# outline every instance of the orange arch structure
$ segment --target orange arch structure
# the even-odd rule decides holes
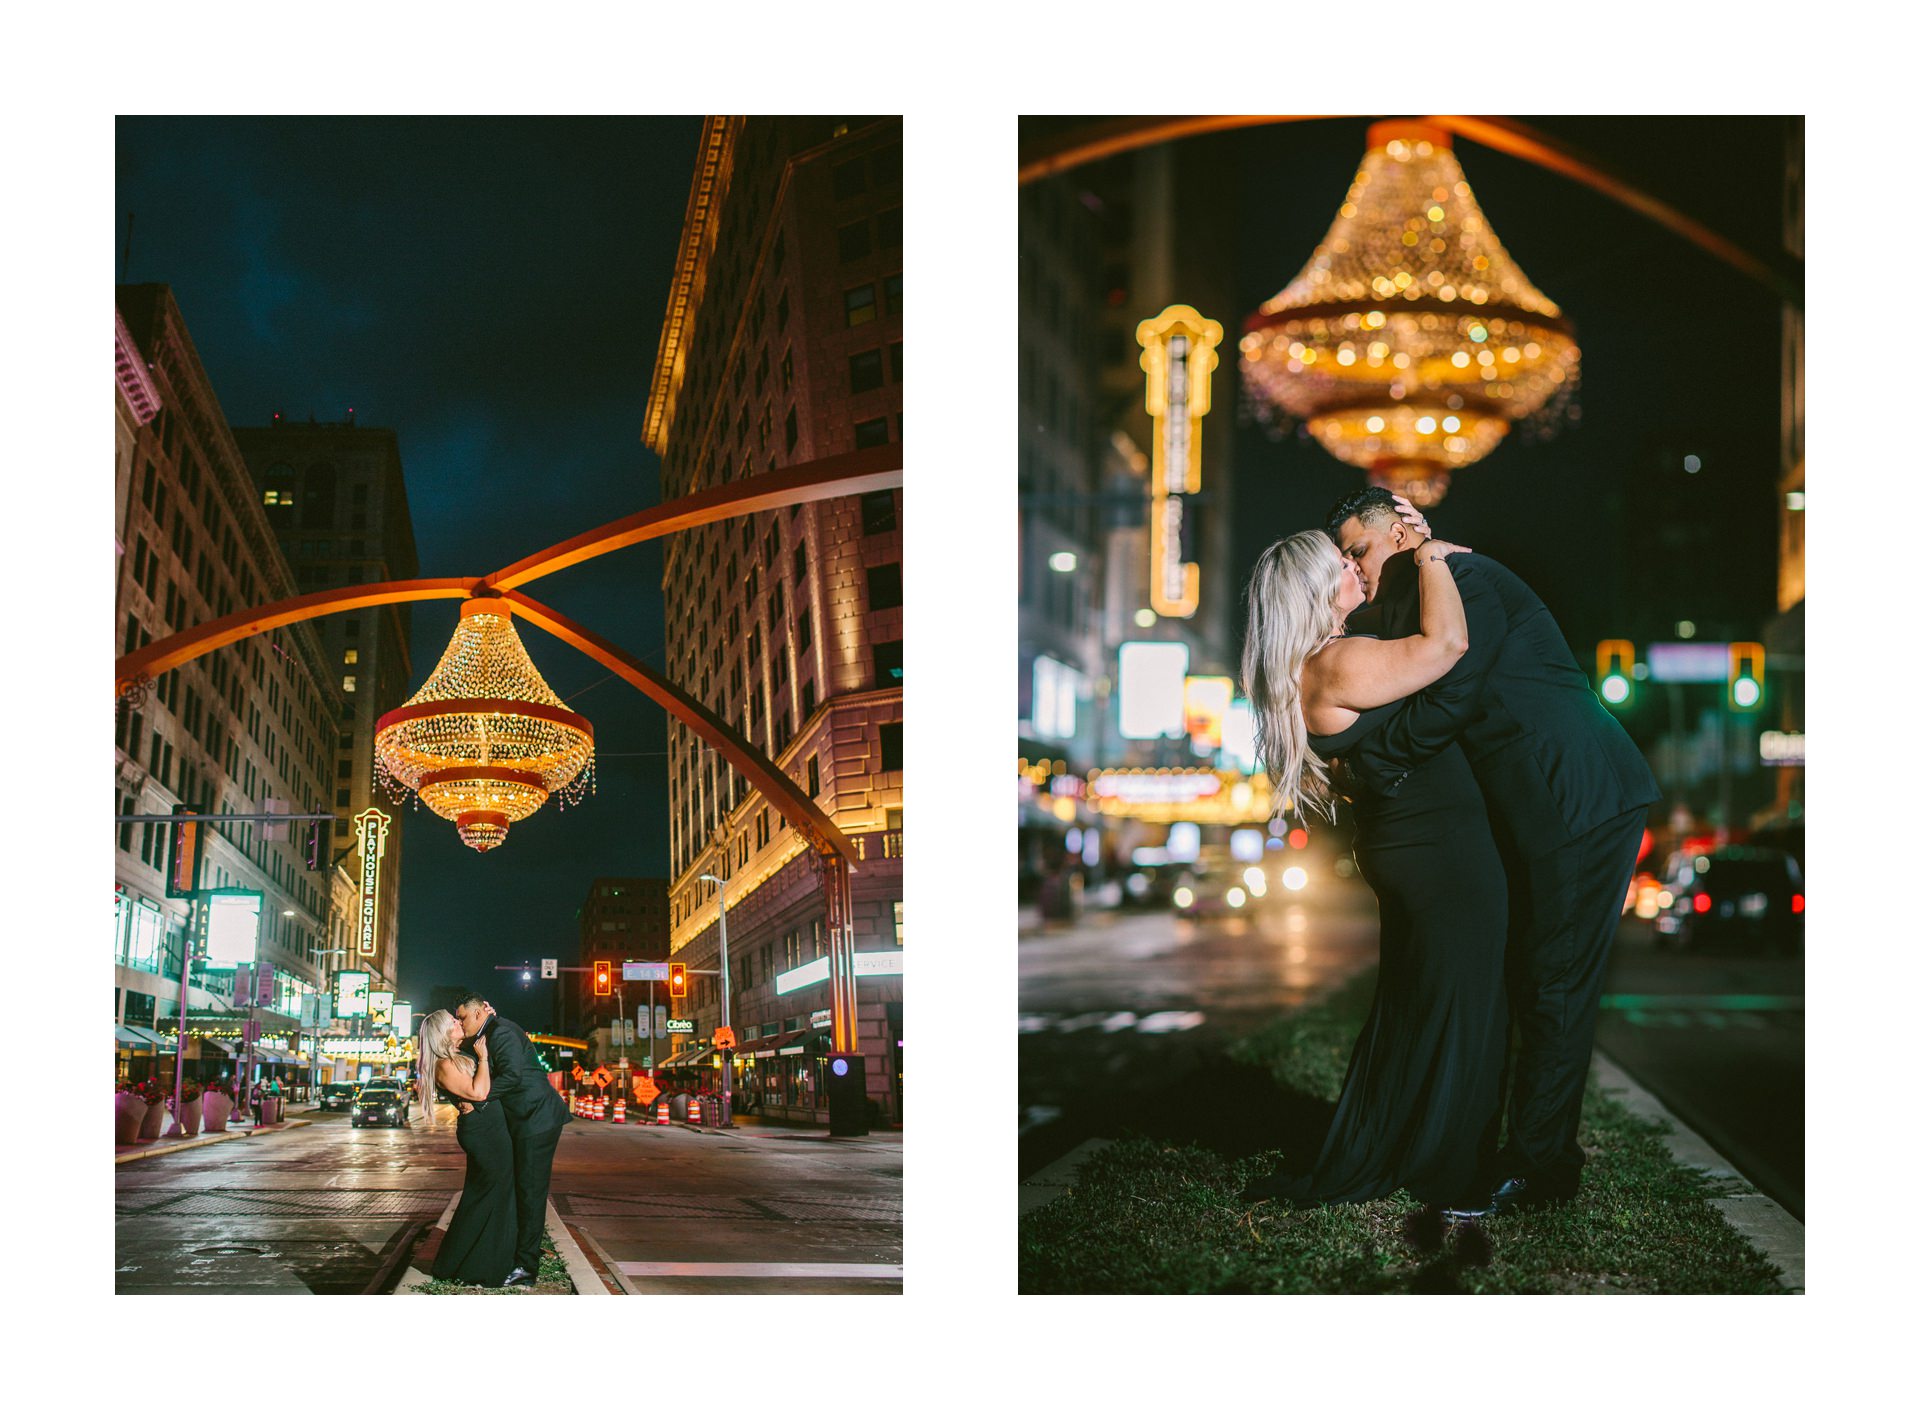
[[[709,743],[807,839],[822,863],[831,961],[830,998],[833,1043],[838,1051],[857,1052],[852,955],[850,871],[860,855],[851,841],[794,781],[736,730],[685,691],[599,635],[512,589],[595,556],[708,523],[802,503],[898,487],[903,482],[901,446],[894,442],[795,466],[700,491],[609,523],[555,545],[485,577],[413,579],[344,587],[293,597],[236,612],[161,639],[117,659],[114,671],[117,696],[156,676],[233,643],[301,621],[374,606],[497,593],[509,600],[516,612],[620,676]]]
[[[1542,167],[1587,186],[1649,218],[1793,303],[1801,300],[1797,274],[1777,268],[1669,204],[1640,189],[1623,174],[1574,147],[1507,117],[1436,115],[1419,119],[1498,151]],[[1025,146],[1020,153],[1019,182],[1023,185],[1108,157],[1183,138],[1249,127],[1353,115],[1225,115],[1130,117],[1096,121]]]

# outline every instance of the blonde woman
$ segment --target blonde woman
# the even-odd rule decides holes
[[[513,1270],[517,1227],[514,1176],[514,1153],[502,1107],[493,1099],[491,1066],[485,1036],[475,1038],[472,1057],[459,1050],[465,1036],[455,1015],[443,1009],[432,1012],[422,1020],[419,1038],[419,1092],[430,1124],[438,1093],[444,1092],[458,1104],[457,1139],[468,1160],[460,1201],[441,1244],[433,1269],[433,1277],[501,1287]]]
[[[1381,956],[1373,1008],[1355,1046],[1329,1132],[1310,1166],[1311,1149],[1286,1151],[1287,1168],[1247,1186],[1247,1199],[1284,1198],[1301,1204],[1375,1200],[1403,1187],[1425,1202],[1446,1206],[1472,1197],[1479,1187],[1483,1145],[1497,1119],[1499,1074],[1507,1027],[1501,964],[1507,914],[1505,880],[1478,787],[1457,746],[1404,776],[1391,792],[1354,796],[1355,857],[1381,908]],[[1368,599],[1365,580],[1327,535],[1317,529],[1278,541],[1261,554],[1249,583],[1242,678],[1255,712],[1257,737],[1278,799],[1291,800],[1296,811],[1331,816],[1338,803],[1328,770],[1341,754],[1447,673],[1468,649],[1466,615],[1446,557],[1471,551],[1430,539],[1413,556],[1419,591],[1419,632],[1390,642],[1347,630],[1348,617]]]

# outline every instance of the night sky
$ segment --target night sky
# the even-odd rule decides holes
[[[120,119],[117,124],[115,280],[170,284],[228,422],[264,426],[274,414],[392,428],[398,435],[422,576],[481,575],[553,542],[658,502],[658,461],[641,443],[641,423],[697,148],[700,119]],[[400,923],[400,997],[423,1007],[434,984],[485,987],[507,1015],[541,1027],[551,1020],[550,986],[494,973],[493,966],[578,954],[575,913],[596,875],[667,875],[665,714],[584,657],[522,623],[528,651],[555,691],[595,723],[599,790],[576,810],[547,805],[486,856],[463,847],[450,824],[409,805]],[[661,668],[664,631],[659,545],[626,549],[531,585],[533,595]],[[430,673],[454,628],[457,603],[413,606],[414,686]]]
[[[1518,425],[1487,458],[1454,474],[1447,496],[1429,517],[1437,533],[1499,558],[1540,592],[1582,661],[1604,637],[1670,640],[1675,619],[1699,618],[1702,639],[1754,639],[1774,609],[1780,409],[1780,305],[1775,294],[1650,219],[1575,181],[1461,138],[1454,150],[1491,226],[1527,276],[1571,318],[1584,356],[1578,418],[1553,439],[1528,444]],[[1525,118],[1518,120],[1577,148],[1762,259],[1786,267],[1781,245],[1785,121],[1774,118]],[[1298,274],[1329,227],[1364,152],[1368,118],[1286,123],[1193,141],[1232,144],[1240,172],[1238,308],[1219,312],[1232,344],[1244,317]],[[1301,431],[1276,439],[1260,426],[1239,430],[1234,463],[1235,589],[1262,548],[1283,534],[1319,525],[1331,502],[1366,482]],[[1714,526],[1712,601],[1650,601],[1645,554],[1658,517],[1675,509]],[[1681,480],[1680,458],[1689,452],[1703,459],[1699,475]]]

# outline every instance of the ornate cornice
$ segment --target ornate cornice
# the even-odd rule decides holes
[[[664,456],[677,395],[685,374],[685,355],[699,298],[704,288],[706,263],[714,245],[711,229],[724,199],[732,170],[732,150],[740,119],[727,116],[707,116],[700,139],[701,155],[688,205],[643,426],[643,439],[648,448]]]
[[[156,416],[161,408],[160,394],[139,348],[116,307],[115,312],[115,368],[117,385],[131,412],[137,426],[144,426]]]

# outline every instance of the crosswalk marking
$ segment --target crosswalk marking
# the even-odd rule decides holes
[[[1198,1027],[1206,1022],[1205,1014],[1198,1011],[1159,1011],[1142,1017],[1131,1010],[1111,1013],[1084,1013],[1065,1017],[1043,1014],[1021,1014],[1018,1019],[1018,1033],[1023,1034],[1057,1033],[1072,1034],[1095,1028],[1109,1034],[1130,1030],[1147,1034],[1178,1032]]]
[[[632,1278],[692,1277],[761,1278],[875,1278],[898,1279],[903,1278],[903,1264],[748,1262],[709,1262],[687,1263],[663,1262],[620,1262],[615,1265],[621,1275]]]

